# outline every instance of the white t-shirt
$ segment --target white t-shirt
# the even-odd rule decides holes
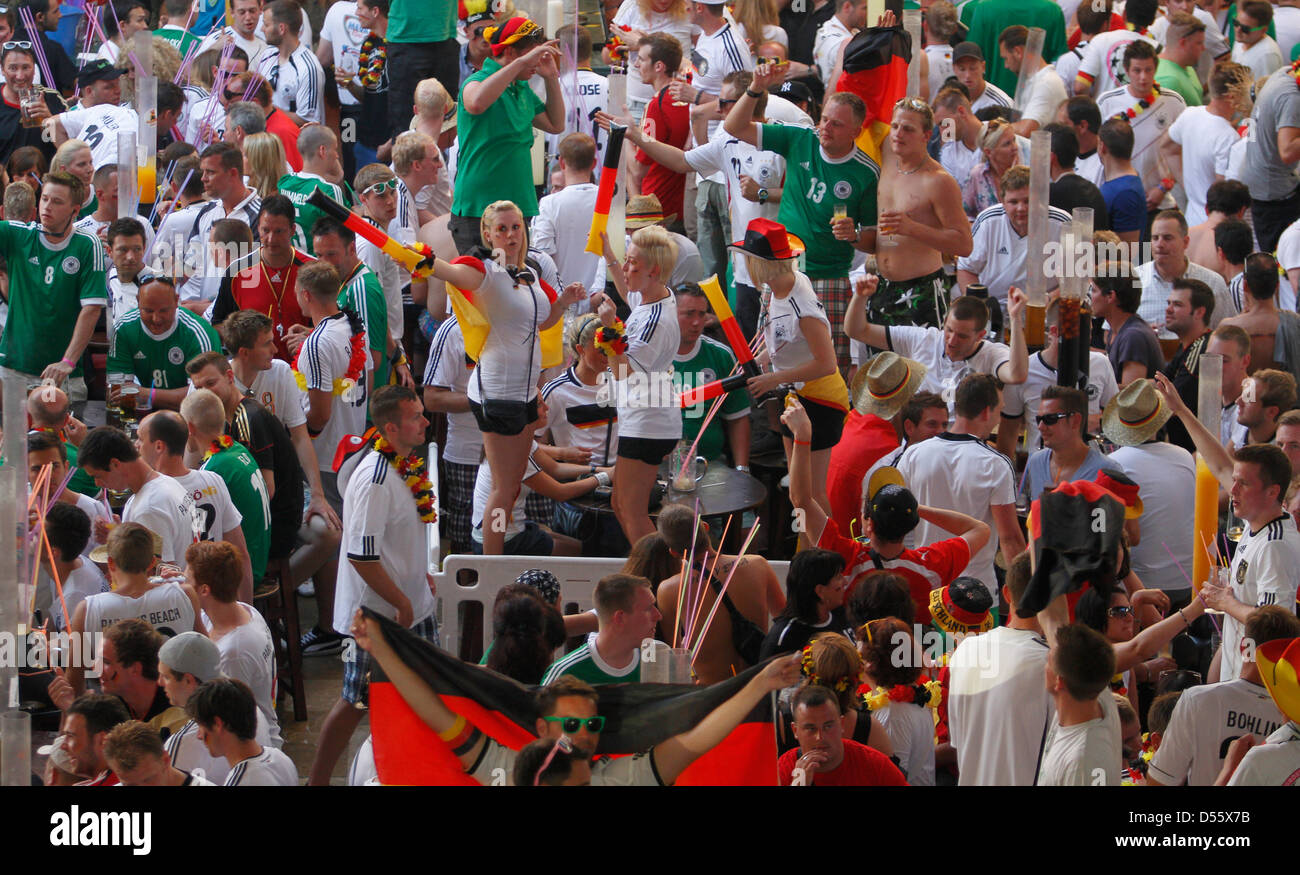
[[[761,217],[776,220],[780,209],[779,202],[758,203],[747,199],[741,193],[741,175],[754,179],[760,188],[776,188],[782,185],[785,173],[785,158],[774,152],[758,150],[753,146],[728,135],[720,127],[709,142],[684,153],[688,165],[702,176],[721,174],[727,187],[731,229],[745,229],[753,219]],[[739,253],[731,253],[735,283],[752,286],[745,257]]]
[[[1152,442],[1137,446],[1117,448],[1110,456],[1139,487],[1144,510],[1141,520],[1142,537],[1140,543],[1131,547],[1131,567],[1147,588],[1166,590],[1184,590],[1190,585],[1179,567],[1190,569],[1193,556],[1193,517],[1195,482],[1195,463],[1191,454],[1181,447],[1167,442]]]
[[[1295,786],[1300,780],[1300,728],[1294,723],[1289,723],[1268,737],[1267,744],[1256,746],[1247,753],[1229,781],[1227,786]]]
[[[953,75],[952,58],[953,46],[946,44],[924,46],[924,50],[928,58],[929,66],[928,82],[930,98],[934,100],[946,79]]]
[[[814,40],[813,61],[819,76],[829,92],[834,90],[831,80],[840,47],[845,41],[851,39],[853,34],[840,20],[837,16],[833,15],[819,26]]]
[[[986,81],[984,89],[978,98],[972,101],[971,110],[973,114],[986,107],[992,106],[1013,107],[1014,103],[1012,96],[990,82]]]
[[[1231,147],[1241,138],[1228,121],[1211,113],[1203,106],[1187,108],[1168,129],[1170,138],[1182,146],[1183,185],[1187,196],[1186,219],[1189,225],[1196,225],[1206,221],[1206,193],[1215,180],[1216,174],[1226,178]]]
[[[197,145],[204,123],[214,131],[214,141],[222,138],[225,128],[227,113],[226,108],[220,105],[219,99],[215,94],[196,100],[190,107],[181,122],[183,135],[187,142]]]
[[[1249,732],[1257,738],[1266,737],[1285,725],[1285,719],[1263,686],[1237,678],[1216,684],[1196,686],[1184,690],[1175,707],[1159,748],[1149,765],[1151,775],[1165,785],[1212,786],[1221,770],[1228,747],[1232,740]]]
[[[1044,749],[1036,786],[1119,786],[1121,782],[1122,752],[1120,721],[1112,692],[1107,688],[1098,699],[1103,713],[1101,717],[1068,727],[1059,726],[1059,713],[1053,719]]]
[[[1231,60],[1251,68],[1254,79],[1265,78],[1286,64],[1278,44],[1266,34],[1254,46],[1247,47],[1240,39],[1234,43],[1231,54]]]
[[[340,313],[320,321],[304,341],[297,359],[298,369],[306,378],[307,388],[332,393],[335,381],[347,375],[351,352],[352,331],[347,317]],[[333,395],[329,417],[320,433],[312,439],[321,471],[332,471],[332,462],[340,440],[348,435],[360,435],[366,431],[366,413],[373,368],[371,358],[367,353],[363,374],[359,376],[350,396]]]
[[[608,79],[588,69],[576,70],[576,90],[574,86],[575,71],[571,70],[561,73],[559,79],[565,110],[565,130],[559,134],[546,134],[547,152],[553,156],[558,155],[559,145],[569,134],[583,133],[593,137],[596,144],[596,168],[603,167],[604,148],[608,141],[608,134],[599,128],[593,118],[595,111],[606,111],[609,106],[609,92]]]
[[[1052,65],[1069,95],[1074,96],[1074,83],[1078,69],[1089,44],[1089,40],[1081,40],[1073,49],[1069,49],[1055,60]]]
[[[648,17],[642,13],[638,0],[624,0],[612,20],[616,27],[626,27],[646,33],[663,32],[676,38],[682,48],[683,58],[691,58],[692,37],[701,31],[686,14],[679,18],[664,13],[652,12]],[[637,101],[644,105],[650,101],[654,94],[652,86],[642,81],[634,65],[629,64],[627,75],[627,97],[629,101]]]
[[[249,621],[215,640],[220,653],[219,670],[224,676],[244,682],[253,693],[260,713],[267,723],[273,746],[281,747],[280,729],[275,707],[277,672],[273,643],[270,630],[261,614],[250,605],[238,602],[249,616]],[[212,632],[212,624],[205,614],[202,618],[210,636]]]
[[[997,376],[1001,366],[1010,362],[1010,348],[1003,344],[986,340],[980,343],[970,357],[958,362],[950,360],[946,353],[942,330],[931,326],[886,326],[888,349],[927,366],[927,373],[918,391],[938,392],[947,402],[951,416],[957,386],[969,373],[987,373]]]
[[[1186,109],[1186,103],[1182,95],[1171,89],[1162,89],[1156,101],[1149,107],[1130,121],[1134,137],[1132,164],[1147,189],[1157,184],[1162,177],[1160,165],[1158,144],[1162,136]],[[1104,121],[1135,106],[1138,101],[1130,92],[1127,86],[1120,86],[1103,93],[1097,99],[1100,115]],[[1167,194],[1163,205],[1171,207],[1174,203],[1171,195]]]
[[[469,399],[480,404],[483,400],[528,401],[537,395],[536,387],[541,368],[540,326],[548,319],[551,303],[538,281],[528,284],[516,283],[505,269],[489,258],[478,263],[484,271],[484,278],[475,295],[475,300],[491,324],[468,389]]]
[[[562,283],[580,282],[587,291],[603,290],[605,283],[605,264],[602,256],[585,251],[591,216],[594,211],[598,189],[594,182],[568,186],[539,200],[538,215],[531,221],[530,245],[552,257]]]
[[[971,560],[962,574],[980,579],[996,599],[998,587],[993,562],[999,540],[992,507],[1014,504],[1016,479],[1013,464],[994,448],[972,435],[944,432],[934,438],[909,446],[898,461],[897,467],[917,501],[922,505],[956,510],[987,523],[992,531],[989,541]],[[915,530],[918,548],[951,537],[951,533],[931,523],[922,521]]]
[[[74,222],[74,228],[99,236],[104,232],[112,221],[101,221],[91,214]],[[151,223],[147,221],[141,221],[144,232],[145,252],[149,251],[155,238],[155,232]],[[117,315],[127,312],[125,310],[120,310]],[[101,238],[107,242],[106,234]]]
[[[234,377],[235,386],[241,393],[258,401],[274,415],[290,430],[306,423],[306,416],[304,408],[306,395],[299,387],[288,363],[278,358],[272,360],[270,369],[258,372],[251,385],[246,386]]]
[[[1280,267],[1285,271],[1300,267],[1300,220],[1289,225],[1279,237],[1276,250],[1276,256]]]
[[[494,484],[489,464],[485,458],[479,465],[474,486],[471,536],[475,542],[482,543],[484,517]],[[525,507],[527,497],[532,491],[525,482],[541,470],[535,459],[537,442],[533,441],[519,490],[507,521],[504,537],[507,540],[523,531],[527,515]]]
[[[682,434],[682,422],[678,398],[672,383],[672,363],[680,343],[680,330],[677,317],[675,296],[670,293],[663,299],[651,304],[642,304],[640,292],[629,292],[628,297],[632,310],[624,326],[629,346],[626,355],[632,371],[623,381],[613,381],[611,387],[617,400],[620,436],[678,440]]]
[[[139,597],[132,598],[116,592],[107,592],[88,596],[85,600],[86,610],[84,628],[85,632],[100,632],[111,625],[125,619],[140,619],[150,624],[156,630],[170,637],[195,629],[195,610],[189,596],[179,583],[172,580],[152,587]]]
[[[336,631],[347,634],[356,610],[365,606],[390,619],[396,619],[396,609],[368,586],[349,560],[380,562],[385,571],[411,602],[413,625],[433,614],[434,602],[426,577],[427,568],[426,533],[414,499],[407,485],[387,459],[371,449],[363,457],[348,481],[344,493],[342,554],[340,558],[333,625]]]
[[[935,773],[934,716],[932,711],[912,703],[895,702],[883,709],[872,712],[871,716],[882,725],[889,737],[899,764],[910,786],[935,786]]]
[[[803,274],[796,271],[794,287],[784,299],[771,294],[767,299],[763,322],[767,349],[771,357],[773,371],[788,370],[802,366],[813,359],[813,353],[801,326],[801,318],[811,318],[825,324],[828,330],[832,330],[822,302],[817,297],[810,280]],[[796,389],[803,387],[804,383],[795,383]]]
[[[390,334],[404,325],[402,307],[402,289],[410,284],[410,275],[391,257],[359,234],[356,239],[356,248],[357,256],[378,278],[384,294]],[[389,228],[383,230],[391,235],[396,218]],[[400,240],[405,233],[404,231],[394,236]],[[405,244],[413,241],[405,239]]]
[[[1163,277],[1157,270],[1154,258],[1138,267],[1138,277],[1141,283],[1142,292],[1137,315],[1150,324],[1164,326],[1167,301],[1172,291],[1173,282],[1180,277]],[[1188,261],[1183,277],[1200,280],[1208,285],[1214,295],[1215,301],[1214,312],[1210,320],[1210,327],[1215,328],[1226,318],[1237,314],[1238,310],[1221,275],[1207,267]],[[1172,338],[1172,333],[1162,329],[1159,333],[1161,337]]]
[[[1239,541],[1231,563],[1229,577],[1233,596],[1245,605],[1256,607],[1276,604],[1294,614],[1296,606],[1297,589],[1300,582],[1300,533],[1290,515],[1283,514],[1256,532],[1247,524]],[[1245,624],[1224,613],[1222,631],[1221,680],[1239,678],[1242,664],[1240,649]]]
[[[356,16],[357,3],[352,0],[345,0],[330,5],[323,22],[320,34],[320,39],[329,40],[333,49],[333,58],[335,69],[342,69],[345,55],[359,56],[361,47],[369,31]],[[358,106],[361,102],[345,88],[340,88],[339,93],[340,103],[345,106]]]
[[[93,531],[94,521],[101,518],[109,522],[109,517],[102,503],[85,495],[75,494],[75,505],[89,517]],[[87,558],[97,545],[91,537],[81,555]]]
[[[287,755],[274,747],[264,746],[262,752],[258,755],[244,760],[233,767],[228,774],[223,786],[298,786],[298,775],[294,763]]]
[[[194,506],[194,535],[197,540],[224,540],[227,534],[242,525],[243,517],[233,503],[225,481],[217,474],[204,470],[190,470],[185,476],[175,478],[189,494]]]
[[[98,170],[105,165],[115,165],[119,164],[118,133],[138,132],[139,122],[135,110],[128,107],[108,104],[101,104],[93,107],[68,111],[58,116],[70,139],[81,139],[90,146],[94,168]]]
[[[754,69],[754,61],[746,41],[746,35],[741,25],[728,23],[711,35],[699,34],[694,50],[688,53],[696,71],[693,86],[713,96],[720,94],[724,77],[733,72]],[[722,127],[721,121],[714,120],[706,125],[710,140]],[[719,173],[709,177],[702,177],[718,183],[723,183],[723,178]]]
[[[281,64],[278,51],[268,51],[257,62],[257,72],[267,79],[273,90],[272,101],[276,107],[287,112],[295,113],[308,122],[324,123],[324,71],[314,54],[308,47],[310,43],[301,45]]]
[[[964,187],[976,165],[983,161],[983,155],[978,145],[973,149],[969,149],[961,139],[955,137],[942,143],[939,158],[941,166],[957,181],[959,186]]]
[[[1041,128],[1055,121],[1059,107],[1068,99],[1067,92],[1054,68],[1049,64],[1041,68],[1030,80],[1026,87],[1026,92],[1022,99],[1024,104],[1022,115],[1024,119],[1037,121]]]
[[[1048,645],[1039,633],[999,626],[987,633],[966,638],[958,645],[951,658],[948,697],[950,737],[958,756],[959,786],[1032,786],[1037,776],[1039,760],[1046,735],[1055,715],[1055,703],[1046,690],[1044,669],[1049,655]]]
[[[255,68],[257,62],[262,53],[266,51],[268,47],[264,40],[258,36],[262,30],[262,20],[260,16],[252,39],[247,39],[242,36],[232,27],[215,27],[203,40],[198,51],[201,54],[213,48],[219,48],[219,42],[222,37],[228,35],[232,38],[238,48],[242,49],[248,57],[250,68]],[[310,34],[311,29],[308,17],[305,13],[303,19],[303,28],[301,32]],[[305,43],[310,45],[311,41],[309,36]]]
[[[1128,44],[1138,39],[1144,39],[1160,51],[1160,47],[1155,38],[1148,32],[1140,33],[1123,29],[1101,33],[1090,40],[1078,68],[1078,75],[1083,75],[1092,82],[1091,94],[1100,101],[1100,95],[1127,83],[1123,65],[1124,52]],[[1102,112],[1103,121],[1108,117],[1104,108]]]
[[[957,258],[957,269],[975,272],[979,282],[988,287],[989,299],[996,299],[1006,316],[1010,286],[1022,289],[1026,287],[1028,235],[1021,236],[1014,229],[1001,203],[988,207],[979,213],[972,226],[973,247],[970,255]],[[1071,221],[1070,213],[1055,207],[1049,207],[1049,243],[1057,243],[1063,228]]]
[[[166,739],[165,747],[173,766],[196,775],[200,774],[216,785],[221,785],[229,773],[229,762],[223,757],[212,757],[203,742],[198,739],[198,724],[191,720]],[[264,747],[271,746],[270,736],[263,713],[258,709],[256,713],[256,723],[255,740]]]
[[[182,485],[167,475],[159,474],[146,482],[139,492],[127,500],[122,516],[122,521],[139,523],[162,538],[162,560],[177,565],[183,569],[185,565],[184,551],[194,542],[193,500]]]
[[[208,244],[211,238],[211,228],[220,219],[232,219],[241,221],[254,230],[261,207],[261,199],[257,191],[250,187],[246,191],[242,200],[227,212],[222,201],[216,199],[193,205],[186,213],[189,222],[180,228],[186,236],[185,264],[202,267],[194,275],[188,278],[178,291],[183,302],[190,302],[198,300],[214,301],[220,289],[223,273],[212,264]],[[173,233],[169,227],[168,234]]]
[[[1273,22],[1277,35],[1275,42],[1278,46],[1284,60],[1290,58],[1294,47],[1300,40],[1300,8],[1295,7],[1274,5],[1273,12]]]
[[[1099,151],[1095,150],[1086,157],[1081,157],[1075,162],[1074,173],[1090,181],[1099,188],[1105,182],[1105,169],[1100,160]]]
[[[1002,417],[1012,419],[1023,416],[1025,429],[1025,448],[1031,453],[1039,448],[1039,428],[1034,418],[1039,407],[1043,391],[1046,386],[1057,384],[1057,370],[1044,363],[1041,352],[1029,357],[1028,376],[1023,384],[1007,384],[1004,389]],[[1114,370],[1105,354],[1096,350],[1089,353],[1089,375],[1086,393],[1088,397],[1090,415],[1097,415],[1118,393]]]
[[[614,464],[617,454],[618,430],[617,409],[600,402],[608,399],[610,390],[607,385],[609,378],[608,371],[600,373],[596,386],[586,386],[576,375],[574,368],[570,367],[564,373],[547,383],[542,390],[542,398],[546,401],[548,412],[548,427],[551,431],[554,446],[589,450],[592,454],[592,463],[603,466]],[[609,450],[605,451],[608,436]]]
[[[431,344],[423,385],[443,387],[458,392],[466,392],[474,366],[467,361],[464,349],[464,340],[456,316],[451,316],[440,325]],[[462,465],[478,465],[482,455],[482,434],[472,413],[446,413],[448,423],[446,440],[443,449],[443,459]]]

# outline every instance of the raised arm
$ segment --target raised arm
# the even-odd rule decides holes
[[[1028,359],[1027,346],[1024,333],[1024,310],[1027,299],[1024,293],[1016,287],[1010,287],[1009,294],[1010,349],[1011,355],[1010,360],[999,367],[997,376],[1006,384],[1020,384],[1026,381],[1028,374]],[[998,306],[995,302],[990,306]]]
[[[1170,380],[1162,372],[1157,372],[1154,379],[1156,388],[1168,406],[1184,425],[1192,438],[1197,450],[1224,490],[1230,490],[1232,486],[1233,463],[1230,453],[1219,441],[1219,436],[1210,432],[1190,410],[1183,401]]]
[[[921,519],[963,538],[966,542],[972,556],[986,545],[991,535],[991,530],[988,524],[960,512],[929,506],[919,506],[918,513]]]
[[[861,341],[869,346],[879,349],[885,349],[889,347],[886,326],[874,325],[868,321],[867,308],[869,299],[878,290],[879,276],[869,275],[864,279],[855,280],[853,294],[846,311],[844,326],[845,333],[851,338]]]
[[[737,102],[728,113],[723,123],[723,127],[727,134],[751,145],[758,147],[761,134],[759,126],[752,118],[757,98],[774,85],[783,80],[785,69],[775,64],[763,64],[755,68],[752,86],[740,95]]]

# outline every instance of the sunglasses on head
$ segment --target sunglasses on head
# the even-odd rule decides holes
[[[930,112],[930,107],[926,102],[916,97],[909,97],[899,100],[895,105],[895,109],[902,108],[922,113]]]
[[[1108,616],[1112,618],[1117,618],[1130,617],[1134,615],[1134,610],[1131,605],[1112,606],[1108,610]]]
[[[391,179],[375,183],[365,189],[361,193],[362,195],[371,194],[377,194],[381,195],[391,190],[395,192],[398,186],[398,179],[395,177]]]
[[[1064,412],[1058,412],[1056,413],[1041,414],[1035,416],[1036,423],[1040,425],[1045,424],[1054,425],[1067,418],[1072,414]]]
[[[548,722],[559,722],[564,733],[569,734],[576,733],[584,726],[589,732],[598,733],[602,731],[605,724],[605,719],[602,715],[588,718],[550,716],[542,718]]]

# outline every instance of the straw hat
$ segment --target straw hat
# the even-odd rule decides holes
[[[95,563],[101,565],[106,565],[108,561],[109,557],[108,547],[106,543],[95,547],[89,555],[90,560]],[[150,532],[153,540],[154,552],[155,557],[161,557],[162,554],[163,544],[161,536],[156,533]]]
[[[1150,379],[1143,378],[1130,383],[1106,406],[1102,416],[1102,429],[1107,438],[1120,446],[1137,446],[1151,439],[1169,419],[1173,412],[1165,405]]]
[[[1300,722],[1300,638],[1287,639],[1276,639],[1258,646],[1255,651],[1255,659],[1262,681],[1278,708],[1289,721]]]
[[[655,194],[633,196],[628,200],[625,212],[625,226],[629,231],[653,225],[669,224],[677,218],[677,214],[664,215],[662,205]]]
[[[865,367],[860,367],[854,377],[850,392],[854,408],[861,414],[873,414],[887,420],[893,418],[912,397],[920,387],[928,371],[927,367],[914,360],[903,357],[893,352],[886,351],[875,355]]]

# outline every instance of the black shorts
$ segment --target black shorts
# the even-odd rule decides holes
[[[536,421],[538,416],[538,401],[535,397],[526,403],[522,402],[485,400],[485,404],[491,412],[485,411],[484,405],[470,399],[469,404],[481,432],[511,436],[518,435],[532,423]]]
[[[617,457],[638,461],[657,467],[671,453],[678,443],[677,439],[660,439],[619,436]]]
[[[810,449],[814,452],[833,448],[840,440],[847,414],[843,410],[799,395],[799,399],[809,418],[812,427]],[[787,438],[794,438],[783,422],[780,426],[780,433]],[[620,450],[622,442],[620,438]]]
[[[544,556],[552,556],[554,548],[553,537],[535,521],[525,520],[523,529],[503,542],[503,555]],[[474,555],[483,555],[483,542],[475,539],[471,544]]]

